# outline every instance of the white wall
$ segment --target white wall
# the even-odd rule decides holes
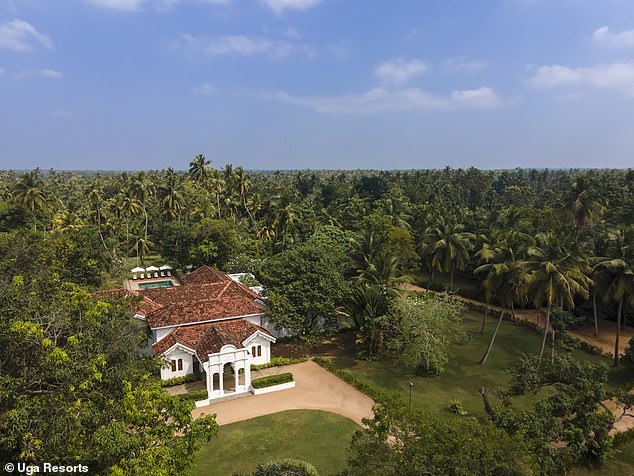
[[[170,327],[168,328],[157,329],[153,330],[154,343],[155,342],[157,342],[161,340],[166,336],[172,331],[176,328],[174,327]]]
[[[250,363],[256,365],[261,365],[270,362],[271,355],[271,351],[270,346],[271,342],[259,335],[249,341],[245,346],[251,355]],[[256,347],[261,346],[261,357],[255,357],[252,352],[253,347]]]
[[[193,359],[195,358],[192,354],[182,350],[183,349],[176,348],[169,353],[164,355],[167,360],[167,365],[161,368],[161,378],[165,380],[173,378],[180,377],[193,373]],[[176,371],[172,373],[171,366],[171,360],[176,360],[178,363],[178,359],[182,359],[183,363],[183,369],[178,372],[178,365]]]
[[[269,318],[265,316],[256,316],[254,317],[249,317],[243,318],[246,320],[262,327],[271,333],[275,338],[282,337],[289,337],[294,334],[288,329],[284,328],[276,328]]]

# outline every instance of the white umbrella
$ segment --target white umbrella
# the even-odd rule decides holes
[[[131,270],[131,273],[138,273],[145,272],[145,269],[141,267],[136,267]]]
[[[172,269],[171,266],[167,265],[163,265],[159,268],[161,271],[165,270]]]
[[[147,268],[146,267],[145,271],[150,272],[159,271],[159,268],[158,268],[154,266],[151,266]]]

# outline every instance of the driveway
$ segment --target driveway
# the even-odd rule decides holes
[[[305,409],[323,410],[341,415],[350,419],[361,425],[363,418],[373,418],[372,407],[374,403],[372,399],[313,362],[308,361],[298,364],[275,368],[282,372],[292,372],[296,383],[294,388],[266,394],[251,396],[209,405],[195,409],[192,414],[195,419],[204,414],[216,414],[216,421],[221,425],[249,419],[260,416],[288,410]]]

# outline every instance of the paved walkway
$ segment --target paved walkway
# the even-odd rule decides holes
[[[216,421],[221,425],[249,419],[260,416],[288,410],[303,409],[323,410],[339,414],[352,420],[361,425],[363,418],[372,418],[373,414],[372,410],[373,400],[321,367],[312,361],[278,368],[280,372],[292,372],[296,383],[294,388],[266,394],[252,396],[218,403],[196,409],[192,412],[194,419],[204,414],[216,414]]]

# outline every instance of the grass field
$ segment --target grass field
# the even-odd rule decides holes
[[[504,321],[501,326],[493,349],[486,365],[482,366],[478,363],[487,345],[495,323],[494,319],[490,319],[484,334],[479,334],[481,314],[474,311],[468,311],[463,324],[472,337],[471,341],[463,345],[454,345],[451,350],[450,362],[444,373],[437,377],[427,378],[414,375],[407,367],[388,360],[384,361],[372,362],[357,359],[352,348],[346,346],[346,350],[327,356],[339,367],[350,372],[363,381],[389,392],[397,392],[406,402],[409,398],[409,382],[415,383],[412,389],[412,405],[443,418],[449,418],[453,415],[446,409],[452,399],[459,399],[469,413],[478,417],[485,417],[482,400],[479,391],[481,387],[486,387],[491,393],[505,387],[509,380],[507,369],[524,354],[534,354],[538,352],[541,340],[540,334],[533,330]],[[610,384],[621,385],[627,377],[628,371],[624,369],[610,372]],[[610,364],[609,359],[591,355],[579,350],[574,353],[580,358]]]
[[[231,476],[234,472],[247,473],[253,471],[258,464],[286,458],[301,459],[313,464],[322,476],[336,474],[345,468],[346,452],[352,436],[360,427],[352,421],[341,416],[327,412],[308,410],[295,410],[260,417],[220,427],[219,435],[198,452],[193,472],[194,476]]]

